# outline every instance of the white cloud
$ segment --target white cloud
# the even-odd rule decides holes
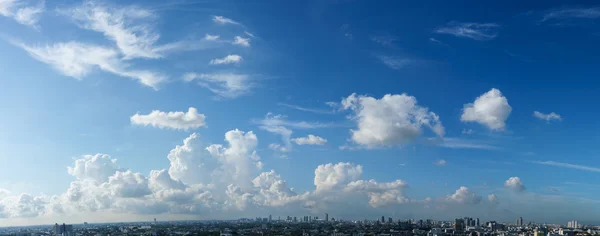
[[[563,118],[558,114],[553,112],[549,113],[550,114],[546,114],[536,111],[534,111],[533,114],[533,116],[537,118],[542,120],[546,120],[548,122],[555,120],[562,121]]]
[[[170,166],[168,172],[171,177],[175,180],[179,180],[187,184],[211,184],[211,172],[217,165],[215,162],[204,149],[201,145],[200,137],[197,133],[193,133],[183,141],[183,145],[178,145],[168,153],[168,159],[170,162]]]
[[[466,187],[465,186],[461,186],[460,188],[456,190],[454,194],[450,195],[447,197],[449,200],[457,202],[463,204],[477,204],[481,202],[482,198],[481,196],[476,195],[476,193],[470,190]]]
[[[138,198],[147,195],[151,194],[147,179],[139,173],[134,173],[130,170],[124,171],[126,172],[117,171],[114,175],[109,177],[108,182],[103,185],[109,190],[111,194],[118,197],[129,198]]]
[[[381,55],[376,57],[385,65],[392,69],[399,70],[407,67],[416,65],[418,62],[417,60],[408,58],[403,58],[387,56],[385,56]]]
[[[99,4],[93,1],[87,1],[80,6],[62,12],[71,17],[82,28],[102,33],[108,38],[116,43],[117,46],[126,59],[141,58],[160,58],[161,55],[153,51],[153,45],[159,38],[159,34],[155,32],[149,24],[147,24],[150,20],[156,17],[152,11],[136,6],[123,6],[115,7]]]
[[[13,9],[12,9],[17,1],[18,0],[0,0],[0,15],[2,15],[8,17],[13,15]]]
[[[439,159],[441,160],[437,160],[436,162],[432,163],[437,166],[443,166],[447,165],[447,161],[442,159]]]
[[[353,94],[342,100],[342,106],[344,110],[353,110],[354,116],[350,119],[355,120],[358,126],[357,129],[351,130],[353,142],[369,148],[398,145],[411,141],[421,134],[421,126],[429,127],[433,132],[439,136],[444,136],[444,129],[438,116],[426,108],[419,106],[415,97],[409,96],[405,94],[397,95],[387,94],[380,99],[367,96]]]
[[[173,179],[167,170],[163,169],[164,170],[152,170],[149,176],[148,180],[148,184],[150,188],[156,191],[158,190],[173,189],[177,189],[182,190],[186,188],[185,184],[183,182],[176,180]]]
[[[499,149],[499,147],[481,142],[481,141],[471,139],[453,138],[428,138],[427,141],[437,146],[446,148],[457,149],[483,149],[492,150]]]
[[[473,133],[473,130],[471,129],[463,129],[461,133],[464,134],[469,135]]]
[[[116,163],[117,159],[115,159],[105,154],[97,154],[93,155],[85,155],[79,159],[75,160],[74,167],[68,167],[68,173],[73,176],[80,180],[91,180],[97,183],[102,183],[108,181],[109,177],[116,173],[120,168]]]
[[[187,112],[180,111],[172,112],[165,112],[157,110],[154,110],[150,113],[146,115],[141,115],[138,113],[130,117],[131,124],[147,126],[150,125],[154,127],[163,128],[182,130],[197,129],[197,128],[206,126],[205,119],[205,115],[198,113],[196,108],[190,107]]]
[[[339,162],[341,163],[333,164],[331,163],[323,165],[319,165],[315,170],[314,186],[316,186],[316,191],[325,191],[332,190],[344,187],[347,184],[360,178],[363,170],[361,165],[356,165],[351,163],[347,163]]]
[[[96,67],[104,71],[112,73],[122,77],[132,78],[144,85],[157,89],[158,85],[166,80],[166,77],[157,73],[145,70],[133,70],[129,69],[127,64],[122,62],[118,57],[118,52],[112,49],[94,45],[85,44],[77,42],[69,42],[65,43],[58,43],[53,45],[39,46],[30,46],[20,43],[14,43],[18,46],[22,48],[30,54],[35,59],[50,65],[65,75],[78,79],[81,79],[90,73]]]
[[[18,9],[14,16],[15,20],[21,24],[30,26],[35,27],[39,19],[39,15],[45,11],[44,2],[43,0],[42,0],[35,6],[26,7]]]
[[[507,98],[503,96],[500,90],[494,88],[475,99],[474,103],[465,104],[463,110],[461,117],[461,121],[466,122],[476,122],[486,126],[492,130],[504,130],[506,124],[505,123],[511,113],[512,109],[508,102]]]
[[[553,20],[565,19],[572,18],[593,19],[600,18],[600,8],[595,7],[593,8],[568,8],[550,11],[546,13],[541,21],[542,22]]]
[[[236,129],[229,131],[225,134],[225,140],[228,144],[227,148],[221,145],[215,144],[209,146],[206,149],[221,165],[217,173],[213,173],[214,178],[226,183],[233,183],[243,189],[247,189],[250,187],[247,181],[255,176],[262,168],[262,163],[255,150],[258,142],[257,136],[252,131],[244,132]]]
[[[286,120],[287,117],[279,114],[268,113],[263,120],[253,120],[253,123],[268,127],[272,127],[281,126],[289,127],[297,129],[308,129],[325,128],[333,126],[329,123],[310,122],[302,121],[296,121]]]
[[[299,145],[324,145],[327,141],[327,140],[321,137],[310,134],[306,137],[295,138],[290,141],[292,141]]]
[[[244,38],[240,36],[235,36],[234,40],[231,44],[238,45],[245,47],[249,47],[250,45],[250,38]]]
[[[268,148],[274,151],[283,152],[287,152],[290,150],[287,147],[283,146],[280,144],[274,143],[272,143],[268,145]]]
[[[247,31],[244,31],[244,35],[245,34],[251,37],[251,38],[255,38],[255,36],[251,33]]]
[[[507,189],[508,188],[512,189],[518,192],[521,192],[525,190],[525,187],[521,181],[522,180],[518,177],[510,177],[509,179],[505,181],[504,185]]]
[[[36,25],[39,19],[39,15],[45,11],[44,2],[45,1],[41,0],[37,5],[31,6],[23,6],[25,2],[14,0],[0,0],[0,15],[7,17],[12,17],[16,21],[21,24],[37,28]]]
[[[239,63],[244,59],[240,56],[235,54],[231,54],[221,58],[212,59],[210,62],[211,65],[232,64],[237,64]]]
[[[574,169],[587,171],[592,172],[600,172],[600,168],[593,167],[580,165],[574,164],[564,163],[552,161],[535,161],[532,163],[543,165],[547,165],[559,167],[569,168]]]
[[[385,47],[389,47],[394,46],[394,42],[398,40],[398,38],[393,36],[372,36],[371,35],[370,40],[379,44],[380,44]]]
[[[498,197],[494,194],[489,194],[488,197],[488,201],[492,202],[493,203],[497,203],[498,201]]]
[[[17,196],[10,196],[0,200],[0,215],[9,218],[25,218],[36,217],[42,215],[46,212],[46,208],[47,200],[42,196],[33,196],[29,194],[23,193]]]
[[[204,40],[211,41],[216,41],[221,37],[218,35],[214,35],[206,34],[204,38]]]
[[[244,95],[250,92],[255,85],[249,77],[248,75],[244,74],[222,73],[204,74],[188,73],[184,75],[183,79],[187,82],[198,80],[200,85],[208,89],[219,96],[225,98],[236,98],[240,96]]]
[[[490,40],[496,38],[498,34],[497,30],[500,26],[494,23],[471,23],[449,22],[446,26],[438,28],[433,32],[441,34],[449,34],[458,37],[470,38],[470,39],[483,41],[484,40]]]
[[[297,110],[302,111],[314,113],[319,114],[332,114],[336,112],[333,110],[325,110],[309,108],[291,104],[283,103],[278,103],[278,105],[283,106]]]
[[[229,18],[228,18],[221,16],[213,16],[213,20],[215,23],[222,24],[231,24],[238,25],[241,24],[237,22]]]

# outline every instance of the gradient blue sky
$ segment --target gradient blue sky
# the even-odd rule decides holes
[[[292,207],[280,214],[306,215],[308,203],[310,214],[329,213],[347,219],[393,214],[371,204],[363,217],[345,213],[334,206],[312,207],[320,201],[315,175],[319,165],[343,163],[362,167],[360,179],[389,183],[400,179],[407,184],[394,193],[410,199],[429,199],[436,204],[394,202],[399,217],[425,217],[446,219],[468,215],[511,220],[522,215],[526,220],[562,223],[574,219],[586,223],[597,223],[600,166],[597,161],[599,136],[595,108],[600,97],[599,70],[600,6],[585,2],[539,1],[524,2],[438,1],[403,2],[395,1],[186,1],[56,1],[0,0],[0,71],[3,85],[0,89],[1,124],[0,141],[0,188],[8,190],[0,202],[9,224],[53,223],[47,219],[59,215],[67,220],[76,213],[52,210],[50,205],[70,204],[67,198],[73,183],[88,178],[66,171],[87,154],[104,153],[118,160],[119,169],[140,172],[144,180],[152,170],[170,169],[169,152],[195,132],[204,147],[213,144],[228,144],[224,133],[235,129],[256,134],[258,144],[242,155],[249,161],[254,150],[263,164],[258,173],[274,170],[295,196],[307,192],[298,211]],[[210,216],[201,211],[178,212],[158,211],[144,214],[129,208],[113,193],[109,204],[93,211],[97,221],[123,220],[135,215],[147,220],[160,213],[169,218],[232,218],[278,212],[270,204],[253,202],[257,209],[222,210],[233,201],[216,197]],[[187,112],[193,106],[205,119],[194,117],[194,127],[177,118],[164,120],[148,115],[154,110],[165,112]],[[311,134],[323,138],[302,146],[297,139]],[[445,132],[427,127],[437,116]],[[340,186],[356,179],[335,180],[339,173],[328,178]],[[455,198],[463,186],[467,187],[467,200]],[[21,204],[40,214],[20,214]],[[351,199],[369,205],[368,194]],[[92,185],[101,189],[109,186],[98,180]],[[180,179],[187,187],[207,181],[192,182]],[[134,114],[144,116],[144,122],[135,121]],[[401,103],[416,98],[416,105]],[[386,93],[397,99],[382,100]],[[143,123],[163,124],[163,128]],[[255,196],[261,191],[249,189]],[[151,199],[147,193],[139,198]],[[230,60],[214,61],[229,56]]]

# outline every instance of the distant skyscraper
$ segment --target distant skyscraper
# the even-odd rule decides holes
[[[479,226],[480,225],[480,221],[478,217],[476,220],[476,226]]]
[[[325,213],[325,221],[328,222],[329,220],[328,213]]]
[[[157,224],[157,221],[155,217],[154,220],[154,224]]]
[[[464,219],[455,219],[454,226],[455,231],[464,231],[465,227],[465,223]]]
[[[392,219],[390,216],[388,219],[388,223],[391,224],[392,224]]]
[[[385,223],[385,216],[382,216],[381,219],[381,223]]]
[[[272,215],[269,215],[268,223],[269,222],[273,221],[272,220]]]
[[[519,226],[523,226],[523,221],[522,217],[519,217],[516,222],[516,225]]]

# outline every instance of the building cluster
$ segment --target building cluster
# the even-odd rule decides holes
[[[43,235],[48,236],[58,235],[63,236],[78,236],[157,235],[201,235],[224,236],[252,235],[256,236],[275,235],[304,236],[411,236],[415,235],[428,236],[577,236],[600,235],[600,226],[581,225],[576,221],[571,221],[564,225],[538,224],[532,222],[524,223],[523,218],[519,217],[516,222],[502,223],[494,221],[482,222],[477,218],[466,217],[456,219],[452,221],[440,221],[429,219],[414,220],[414,219],[395,220],[390,217],[383,216],[372,220],[368,219],[350,221],[331,218],[326,214],[322,216],[302,216],[298,217],[286,216],[275,219],[271,216],[251,219],[245,218],[227,221],[179,221],[159,222],[155,220],[148,222],[100,224],[90,224],[86,223],[74,225],[58,224],[41,226],[0,228],[0,235],[33,236]]]

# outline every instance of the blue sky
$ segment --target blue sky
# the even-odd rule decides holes
[[[562,223],[572,219],[594,224],[600,188],[596,181],[600,168],[594,157],[599,154],[595,105],[599,95],[598,76],[600,6],[552,1],[522,3],[355,1],[164,1],[56,1],[0,0],[0,69],[4,86],[0,86],[3,131],[0,135],[0,161],[5,167],[0,173],[0,216],[7,218],[2,224],[52,223],[58,218],[68,222],[83,216],[91,221],[146,220],[159,216],[166,219],[229,219],[243,216],[324,214],[349,219],[381,216],[446,219],[467,216],[510,221],[522,215],[527,221]],[[361,214],[349,212],[346,203]]]

